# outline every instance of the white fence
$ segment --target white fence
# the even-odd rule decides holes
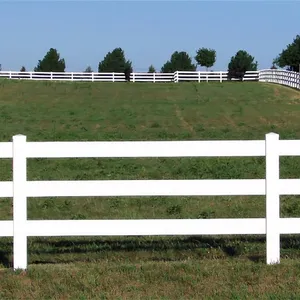
[[[203,82],[216,81],[222,82],[228,80],[228,72],[226,71],[212,72],[205,72],[199,71],[195,72],[183,71],[178,71],[174,73],[174,82],[191,81]],[[247,71],[243,79],[243,81],[258,81],[259,77],[259,71]],[[238,79],[232,79],[233,81]]]
[[[97,73],[63,72],[24,72],[4,71],[0,71],[0,78],[15,79],[40,80],[70,81],[115,82],[124,82],[125,78],[124,73]],[[221,72],[207,72],[197,71],[193,72],[183,71],[177,71],[174,73],[131,73],[131,82],[170,82],[193,81],[199,82],[206,81],[218,81],[222,82],[227,80],[227,72],[219,71]],[[245,75],[244,80],[258,81],[259,75],[259,70],[254,72],[247,72]]]
[[[104,82],[124,82],[125,78],[124,73],[101,73],[67,72],[24,72],[4,71],[0,71],[0,78],[12,79],[37,80],[69,81],[81,81]],[[224,71],[213,72],[197,71],[177,71],[173,73],[131,73],[130,77],[132,82],[182,82],[187,81],[204,82],[217,81],[222,82],[228,80],[228,72]],[[300,89],[300,73],[280,70],[265,69],[267,70],[253,71],[247,71],[243,79],[245,81],[256,81],[277,83]]]
[[[8,72],[2,71],[0,74],[0,78],[17,79],[42,80],[68,81],[86,81],[119,82],[125,82],[125,77],[124,73],[95,73],[73,72],[14,72],[10,71]],[[152,82],[173,82],[174,73],[131,73],[131,81],[136,82],[141,82],[145,81]]]
[[[259,81],[266,82],[277,83],[283,85],[284,85],[298,89],[300,89],[300,73],[283,70],[278,70],[268,69],[266,70],[261,70],[259,73]]]
[[[268,133],[264,140],[236,141],[199,141],[107,142],[26,142],[26,136],[18,135],[13,137],[13,142],[0,142],[0,158],[13,158],[13,180],[9,182],[0,182],[0,197],[13,197],[13,221],[0,221],[0,236],[13,236],[13,261],[14,269],[27,269],[27,237],[36,236],[113,236],[168,235],[199,235],[266,234],[266,255],[268,264],[280,263],[280,234],[300,234],[300,218],[280,218],[280,195],[291,195],[300,194],[300,179],[279,179],[279,156],[300,156],[300,140],[279,140],[279,134]],[[180,219],[136,220],[27,220],[27,197],[104,196],[213,196],[216,195],[266,195],[266,218],[222,219]],[[266,156],[266,179],[192,180],[117,180],[83,181],[27,181],[27,158],[43,158],[138,157],[209,157]]]

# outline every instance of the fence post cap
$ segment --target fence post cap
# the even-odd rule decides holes
[[[11,138],[14,140],[19,139],[17,140],[23,139],[21,140],[26,140],[26,135],[18,134],[16,135],[15,135]]]
[[[275,136],[278,137],[279,137],[279,134],[272,132],[270,132],[265,135],[267,136],[271,136],[274,137],[272,136],[276,137]]]

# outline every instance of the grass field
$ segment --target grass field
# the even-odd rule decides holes
[[[12,238],[0,238],[0,299],[220,299],[300,299],[300,241],[297,236],[281,236],[281,265],[267,266],[265,262],[265,236],[177,237],[59,238],[29,238],[29,268],[27,274],[11,272],[12,254]],[[281,86],[256,82],[159,84],[145,83],[67,83],[16,81],[1,80],[0,85],[0,141],[10,141],[14,134],[26,134],[29,141],[166,140],[264,139],[265,134],[272,131],[280,134],[280,139],[291,139],[300,138],[300,92]],[[265,197],[221,197],[69,198],[28,199],[28,219],[107,219],[174,218],[220,218],[265,217]],[[265,178],[265,160],[261,158],[153,158],[147,159],[29,159],[28,164],[28,180],[177,179]],[[300,178],[300,158],[283,157],[281,161],[281,178]],[[281,198],[281,217],[300,216],[300,198],[290,196]],[[12,180],[11,160],[0,159],[0,180]],[[0,199],[0,220],[11,219],[11,199]]]

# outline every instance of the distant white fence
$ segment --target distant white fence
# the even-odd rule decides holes
[[[70,81],[81,81],[104,82],[124,82],[125,78],[124,73],[101,73],[67,72],[24,72],[4,71],[0,71],[0,78],[15,79],[40,80]],[[193,81],[199,82],[218,81],[222,82],[227,80],[227,72],[219,71],[221,72],[210,72],[196,71],[192,72],[184,71],[177,71],[174,73],[131,73],[131,82],[170,82]],[[250,72],[250,71],[245,74],[244,80],[258,81],[259,77],[259,71]]]
[[[211,72],[195,71],[197,72],[183,71],[178,71],[174,73],[174,82],[191,81],[203,82],[216,81],[222,82],[228,80],[228,71]],[[243,79],[243,81],[258,81],[259,77],[259,71],[247,71]],[[232,81],[238,80],[236,79],[232,79]]]
[[[125,78],[124,73],[101,73],[67,72],[24,72],[4,71],[0,71],[0,78],[13,79],[36,80],[70,81],[80,81],[103,82],[124,82]],[[173,73],[131,73],[130,77],[132,82],[154,82],[152,83],[161,82],[185,82],[183,81],[206,82],[215,81],[222,82],[228,80],[228,71],[209,72],[201,71],[177,71]],[[280,70],[265,69],[267,70],[253,71],[247,71],[242,81],[256,81],[277,83],[300,89],[300,73]]]
[[[261,70],[259,73],[259,81],[264,82],[278,83],[279,84],[284,85],[298,89],[300,89],[300,73],[283,70],[278,70],[268,69],[266,70]]]
[[[280,234],[300,234],[300,218],[280,218],[280,195],[291,195],[300,194],[300,179],[279,179],[279,156],[300,156],[300,140],[279,140],[279,134],[271,133],[265,135],[265,140],[231,141],[166,141],[94,142],[26,142],[26,136],[18,135],[13,137],[13,142],[0,142],[0,158],[13,158],[13,180],[8,182],[0,182],[0,197],[13,197],[13,221],[0,221],[0,237],[8,236],[13,237],[13,261],[14,269],[27,269],[27,237],[36,236],[129,236],[152,235],[201,235],[266,234],[266,259],[268,264],[280,263]],[[78,197],[109,196],[216,196],[219,195],[266,195],[266,218],[216,219],[187,219],[125,220],[27,220],[27,197],[59,197],[74,196]],[[27,158],[75,158],[108,157],[112,158],[121,157],[226,157],[254,156],[262,156],[266,158],[266,179],[182,180],[117,180],[73,181],[27,181]]]

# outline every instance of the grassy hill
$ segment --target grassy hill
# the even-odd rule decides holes
[[[192,237],[175,237],[55,238],[29,238],[29,269],[27,274],[14,274],[6,268],[11,265],[12,244],[9,238],[0,238],[0,259],[3,269],[0,273],[0,298],[71,299],[132,299],[225,298],[242,299],[258,297],[262,299],[282,299],[300,293],[298,264],[300,243],[295,236],[283,236],[281,245],[282,263],[278,266],[265,266],[265,236]],[[277,85],[246,82],[161,84],[145,83],[81,83],[18,81],[1,80],[0,85],[0,141],[10,141],[13,134],[26,134],[29,141],[157,140],[263,139],[265,134],[272,131],[280,134],[281,139],[300,138],[300,92]],[[28,199],[28,219],[105,219],[265,217],[265,197],[152,197],[70,198]],[[28,180],[41,180],[152,179],[178,179],[265,178],[264,158],[196,158],[96,159],[29,159],[28,164]],[[300,178],[300,159],[285,157],[281,159],[281,178]],[[281,197],[281,216],[300,216],[300,206],[299,197]],[[0,159],[0,180],[12,180],[11,161]],[[11,199],[0,199],[0,219],[11,219]]]

